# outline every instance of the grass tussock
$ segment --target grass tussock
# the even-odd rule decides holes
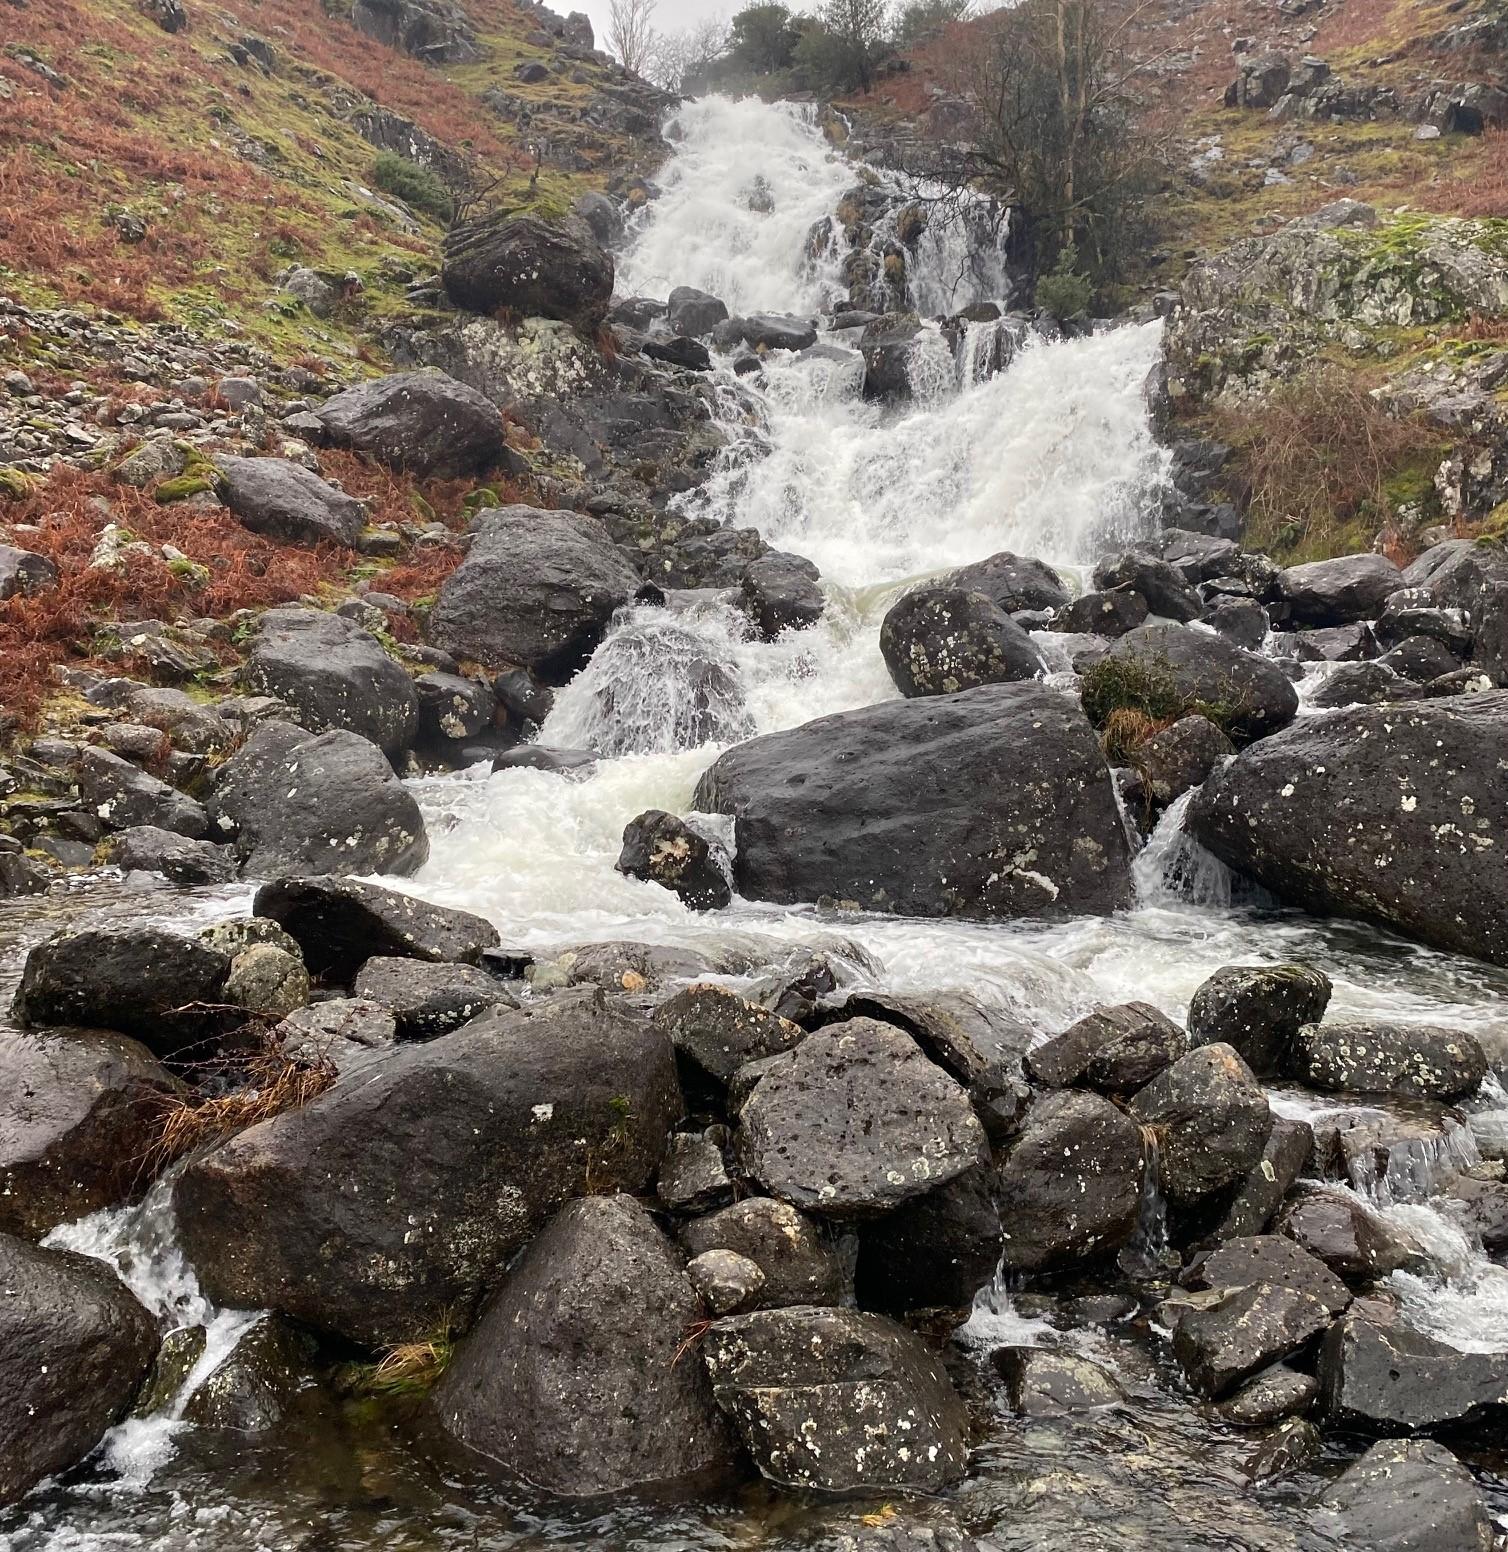
[[[1100,733],[1101,746],[1109,763],[1113,765],[1134,765],[1137,750],[1151,737],[1171,725],[1176,718],[1156,717],[1134,707],[1118,707],[1109,714]]]
[[[374,1395],[408,1395],[426,1392],[436,1384],[450,1364],[454,1351],[451,1333],[447,1330],[429,1338],[391,1345],[384,1350],[379,1360],[361,1375],[358,1388]]]
[[[1390,416],[1355,376],[1335,367],[1320,367],[1290,382],[1276,386],[1262,405],[1220,411],[1216,432],[1236,450],[1236,479],[1247,501],[1247,542],[1251,547],[1288,558],[1317,558],[1370,546],[1375,534],[1394,530],[1399,514],[1396,499],[1399,489],[1427,495],[1429,483],[1418,476],[1439,461],[1441,442],[1420,420]]]

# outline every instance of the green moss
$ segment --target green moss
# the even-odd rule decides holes
[[[186,473],[159,484],[154,491],[154,500],[164,506],[216,490],[215,478]]]
[[[0,468],[0,499],[23,499],[32,493],[37,487],[37,482],[32,477],[17,469],[11,468]]]
[[[1177,717],[1185,709],[1185,699],[1177,689],[1171,664],[1164,660],[1107,657],[1089,667],[1081,677],[1080,690],[1085,713],[1096,728],[1103,728],[1115,711],[1134,711],[1155,721],[1165,721]]]

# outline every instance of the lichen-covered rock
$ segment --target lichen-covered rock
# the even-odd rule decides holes
[[[1310,1086],[1324,1090],[1396,1094],[1406,1098],[1448,1100],[1463,1098],[1476,1090],[1489,1070],[1481,1044],[1469,1033],[1426,1026],[1356,1021],[1302,1025],[1288,1051],[1288,1069]]]
[[[1189,1049],[1187,1033],[1154,1006],[1146,1003],[1131,1003],[1096,1011],[1035,1048],[1027,1055],[1027,1068],[1037,1081],[1057,1088],[1083,1084],[1109,1094],[1130,1094],[1143,1087]]]
[[[679,897],[686,905],[695,910],[721,909],[731,901],[731,887],[719,857],[708,840],[676,816],[661,810],[649,810],[629,822],[624,831],[622,849],[616,865],[618,872],[663,886]]]
[[[881,626],[880,649],[894,682],[905,696],[944,695],[989,684],[1029,679],[1043,671],[1043,661],[1026,632],[984,594],[928,586],[908,593],[888,611]]]
[[[1343,1543],[1371,1552],[1491,1552],[1496,1539],[1490,1511],[1471,1472],[1442,1445],[1422,1440],[1387,1440],[1376,1443],[1321,1495],[1320,1506],[1333,1517]]]
[[[1329,1327],[1332,1316],[1323,1303],[1302,1289],[1262,1281],[1226,1291],[1215,1304],[1185,1308],[1174,1329],[1173,1349],[1195,1390],[1207,1398],[1217,1398],[1270,1364],[1301,1350]]]
[[[199,885],[229,882],[236,875],[236,858],[231,846],[198,840],[151,825],[135,825],[105,839],[101,859],[126,871],[158,872],[173,882],[184,885]]]
[[[807,1034],[800,1026],[716,983],[697,983],[670,997],[656,1009],[654,1020],[672,1039],[688,1088],[720,1096],[736,1072],[746,1064],[795,1049]]]
[[[1265,966],[1224,966],[1198,986],[1189,1006],[1188,1031],[1195,1044],[1222,1042],[1233,1047],[1253,1071],[1263,1076],[1273,1072],[1302,1025],[1320,1021],[1331,996],[1331,982],[1323,972],[1308,966],[1294,964]]]
[[[1180,717],[1169,726],[1154,733],[1137,745],[1133,753],[1134,767],[1141,778],[1143,789],[1154,804],[1168,805],[1188,791],[1201,785],[1236,749],[1220,727],[1201,714],[1195,713]]]
[[[1059,610],[1069,603],[1069,594],[1059,574],[1044,561],[1004,551],[935,579],[934,586],[983,594],[1008,614],[1037,610]]]
[[[398,1038],[424,1041],[454,1030],[491,1008],[517,1006],[516,1000],[501,983],[484,970],[471,965],[450,963],[430,964],[407,956],[369,958],[352,981],[352,995],[386,1008],[394,1017]]]
[[[825,1491],[906,1487],[935,1491],[961,1478],[968,1460],[967,1413],[940,1364],[915,1335],[880,1316],[847,1310],[809,1308],[759,1311],[713,1322],[700,1348],[717,1398],[764,1477],[788,1487]]]
[[[125,759],[103,748],[84,748],[79,754],[75,770],[80,799],[110,829],[151,826],[196,840],[203,840],[209,832],[209,820],[203,805]]]
[[[614,264],[581,217],[548,220],[534,215],[505,213],[482,217],[452,229],[446,237],[441,275],[446,291],[456,305],[479,313],[494,314],[503,307],[522,317],[539,316],[566,321],[585,329],[595,328],[606,314],[614,283]]]

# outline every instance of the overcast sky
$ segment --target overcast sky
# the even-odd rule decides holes
[[[708,19],[728,19],[746,0],[691,0],[657,0],[654,21],[655,30],[670,32],[679,31]],[[609,0],[546,0],[560,15],[575,10],[584,10],[593,22],[598,47],[605,48],[609,24]],[[792,10],[811,9],[809,5],[785,0]]]

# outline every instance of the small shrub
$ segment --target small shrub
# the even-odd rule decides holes
[[[371,178],[374,186],[442,224],[448,223],[453,213],[453,202],[444,184],[433,170],[391,152],[382,152],[373,164]]]
[[[1038,280],[1035,293],[1037,305],[1058,319],[1071,319],[1087,313],[1093,299],[1093,282],[1077,270],[1078,251],[1071,245],[1062,250],[1053,269]]]
[[[1166,725],[1187,710],[1186,699],[1178,690],[1170,664],[1134,658],[1105,657],[1090,666],[1081,676],[1080,689],[1085,714],[1096,728],[1106,729],[1114,715],[1132,713],[1150,723]]]

